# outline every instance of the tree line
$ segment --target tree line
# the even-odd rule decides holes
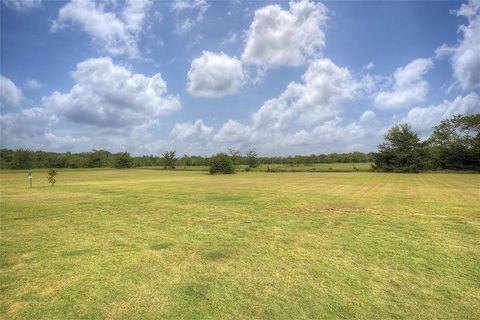
[[[458,115],[448,119],[442,120],[433,130],[431,136],[423,140],[408,124],[401,124],[391,127],[384,137],[384,142],[378,146],[378,151],[369,153],[357,152],[285,156],[259,157],[256,151],[251,149],[243,155],[236,149],[229,149],[227,153],[221,153],[207,157],[194,155],[177,157],[175,150],[166,151],[161,155],[153,155],[131,156],[128,152],[114,153],[103,150],[94,150],[82,153],[33,151],[22,149],[13,150],[9,149],[0,149],[0,169],[65,168],[101,168],[106,167],[123,168],[160,166],[170,169],[174,169],[179,166],[210,166],[210,171],[234,173],[237,166],[242,165],[253,168],[261,164],[308,165],[319,163],[364,163],[373,162],[372,168],[377,171],[392,172],[417,172],[429,170],[465,170],[480,171],[480,113],[469,116]]]
[[[89,152],[76,153],[66,152],[55,152],[35,151],[23,149],[11,150],[13,149],[0,149],[0,169],[7,169],[59,168],[104,168],[108,167],[117,168],[146,167],[162,167],[171,168],[187,166],[209,166],[212,160],[216,155],[210,156],[184,155],[180,157],[177,156],[175,150],[167,151],[160,155],[152,155],[132,156],[127,152],[117,153],[113,153],[103,150],[93,150]],[[242,155],[238,150],[229,149],[227,154],[236,165],[252,165],[252,160],[259,164],[267,164],[308,165],[318,163],[364,163],[373,161],[373,153],[365,153],[359,152],[301,155],[289,156],[259,157],[253,149]]]
[[[421,140],[418,134],[408,124],[401,124],[391,127],[384,137],[384,142],[378,146],[378,152],[374,154],[374,160],[373,168],[378,171],[393,172],[417,172],[429,170],[463,170],[480,171],[480,113],[469,116],[458,115],[448,119],[442,120],[433,130],[431,136],[426,139]]]

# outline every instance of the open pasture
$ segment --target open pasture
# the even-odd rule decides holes
[[[480,315],[480,174],[386,174],[362,172],[348,173],[239,173],[232,176],[212,176],[200,171],[131,170],[59,171],[57,186],[49,187],[45,172],[34,172],[34,188],[29,188],[25,171],[0,173],[1,201],[0,319],[163,319],[342,318],[411,318],[478,319]]]

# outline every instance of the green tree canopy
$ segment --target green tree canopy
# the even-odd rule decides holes
[[[169,150],[171,151],[167,151],[162,154],[164,162],[164,167],[166,168],[175,169],[175,164],[177,160],[176,155],[176,151],[174,150]]]
[[[122,153],[116,154],[114,160],[114,167],[118,169],[125,168],[131,168],[133,165],[133,160],[129,153],[128,152],[124,152]]]
[[[480,113],[474,115],[466,116],[458,115],[451,118],[442,120],[435,128],[428,142],[431,148],[432,156],[434,162],[436,166],[443,169],[466,170],[480,170]]]
[[[248,150],[247,154],[246,154],[249,168],[256,168],[258,165],[258,160],[257,158],[258,154],[255,149],[251,149],[249,150]]]
[[[384,142],[378,146],[378,153],[375,154],[374,159],[374,166],[376,170],[381,171],[408,172],[417,172],[425,168],[426,164],[426,150],[417,133],[407,124],[394,125],[384,136]]]
[[[232,161],[231,157],[224,153],[219,153],[217,154],[211,158],[209,172],[212,174],[233,174],[235,171],[233,160]]]

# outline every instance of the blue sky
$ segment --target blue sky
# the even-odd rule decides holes
[[[1,147],[59,151],[87,151],[93,149],[106,149],[114,152],[126,150],[134,154],[156,154],[174,147],[179,153],[208,154],[234,147],[243,151],[253,147],[265,155],[302,154],[375,150],[385,131],[393,124],[407,121],[425,138],[438,122],[455,114],[480,113],[480,1],[325,1],[184,1],[75,1],[1,0]]]

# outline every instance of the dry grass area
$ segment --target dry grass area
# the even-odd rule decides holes
[[[273,173],[251,172],[227,176],[211,176],[204,172],[189,172],[133,169],[124,170],[60,171],[56,187],[49,187],[45,172],[34,172],[34,188],[29,189],[26,172],[0,172],[1,202],[0,319],[164,319],[339,318],[411,318],[480,319],[480,174],[414,174],[346,173]]]

